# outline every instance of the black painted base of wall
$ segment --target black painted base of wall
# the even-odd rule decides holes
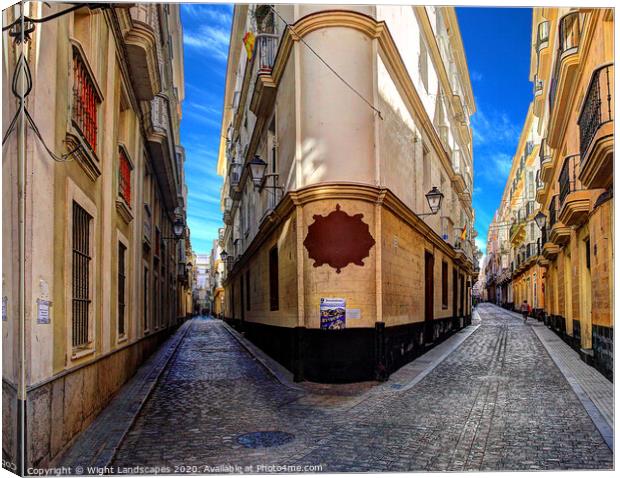
[[[432,320],[427,324],[423,322],[387,327],[381,322],[377,322],[374,328],[352,328],[340,330],[331,330],[309,329],[302,327],[290,328],[267,325],[233,319],[223,319],[265,352],[292,372],[296,381],[305,380],[322,383],[347,383],[374,380],[387,380],[390,374],[421,355],[459,330],[471,324],[471,316]]]
[[[592,325],[592,346],[594,358],[594,366],[605,376],[611,381],[613,382],[613,327],[606,327],[598,325]]]

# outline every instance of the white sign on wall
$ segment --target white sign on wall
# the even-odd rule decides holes
[[[37,317],[37,324],[50,324],[50,313],[51,301],[39,299],[37,299],[38,310]]]

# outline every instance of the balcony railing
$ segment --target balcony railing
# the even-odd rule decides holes
[[[538,25],[536,47],[537,51],[539,51],[543,48],[545,43],[548,43],[549,35],[549,21],[543,21]]]
[[[256,37],[256,43],[258,67],[258,75],[266,74],[270,74],[273,68],[278,49],[278,43],[279,37],[277,34],[263,33],[259,33]]]
[[[556,222],[556,215],[557,209],[558,195],[555,195],[550,202],[549,209],[549,228],[552,228]]]
[[[536,181],[535,179],[536,185],[536,189],[542,189],[544,186],[544,184],[540,177],[540,171],[539,169],[536,173]]]
[[[541,141],[539,152],[540,167],[542,168],[543,163],[551,159],[551,154],[546,138]]]
[[[603,124],[613,121],[614,104],[612,93],[614,81],[614,65],[610,64],[602,67],[594,71],[578,121],[580,133],[580,152],[583,157],[598,130]]]
[[[558,38],[558,50],[549,95],[551,109],[553,108],[557,87],[557,81],[562,60],[565,53],[575,50],[579,47],[580,37],[580,25],[579,12],[571,12],[560,19]]]
[[[525,151],[525,155],[522,159],[522,163],[524,166],[525,162],[525,158],[529,156],[533,150],[534,148],[534,142],[532,141],[528,141],[526,142]]]
[[[542,79],[537,79],[539,78],[535,77],[534,82],[534,95],[537,96],[541,95],[543,92],[544,87],[544,83]]]
[[[558,208],[562,208],[567,195],[573,192],[581,189],[581,185],[578,179],[580,163],[580,155],[574,155],[566,158],[562,167],[559,178],[559,201]]]
[[[535,204],[533,200],[531,200],[526,203],[526,213],[525,211],[526,217],[527,217],[533,214],[535,209]]]
[[[569,13],[561,18],[559,26],[559,45],[560,55],[572,49],[575,49],[579,47],[580,39],[580,17],[579,12],[575,11]]]

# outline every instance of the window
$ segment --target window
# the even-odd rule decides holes
[[[78,129],[92,150],[96,152],[97,146],[97,139],[98,123],[97,112],[98,106],[101,100],[95,86],[88,68],[81,54],[75,46],[73,49],[73,93],[72,116],[73,123]]]
[[[586,264],[586,268],[589,269],[591,268],[591,264],[590,245],[590,240],[589,238],[585,240],[585,244]]]
[[[123,199],[128,206],[132,205],[131,204],[131,171],[132,169],[131,164],[122,146],[119,150],[119,194]]]
[[[250,295],[251,297],[250,290],[250,272],[248,269],[245,274],[245,281],[246,301],[246,310],[250,311],[251,310],[251,306]]]
[[[90,285],[90,266],[91,262],[90,249],[90,225],[92,218],[79,204],[73,201],[72,261],[72,347],[84,347],[88,345],[89,339]]]
[[[147,267],[144,267],[143,279],[143,302],[144,324],[144,331],[148,331],[149,327],[148,322],[149,313],[148,302],[149,302],[148,297],[148,293],[149,289],[148,285],[149,281],[149,272]]]
[[[118,335],[121,336],[125,335],[125,284],[126,280],[125,261],[126,249],[125,245],[119,242],[118,253]]]
[[[447,310],[448,306],[448,265],[446,261],[442,261],[442,308]]]
[[[428,57],[427,48],[422,34],[420,34],[419,43],[420,41],[419,65],[419,71],[421,80],[426,92],[428,92]]]
[[[278,265],[278,251],[277,246],[272,247],[269,253],[269,280],[270,302],[270,311],[277,311],[279,308],[279,288]]]

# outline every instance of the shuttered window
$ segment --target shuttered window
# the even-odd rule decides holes
[[[94,85],[87,67],[81,55],[75,47],[73,50],[73,93],[72,116],[73,123],[78,129],[93,151],[97,151],[97,137],[98,125],[97,108],[100,102],[100,99]]]
[[[119,194],[123,199],[128,206],[132,205],[131,204],[131,165],[123,149],[121,147],[119,150]]]
[[[73,201],[72,250],[72,345],[77,348],[87,346],[89,342],[89,315],[91,302],[90,297],[90,266],[91,262],[90,249],[90,224],[92,217],[77,203]]]

